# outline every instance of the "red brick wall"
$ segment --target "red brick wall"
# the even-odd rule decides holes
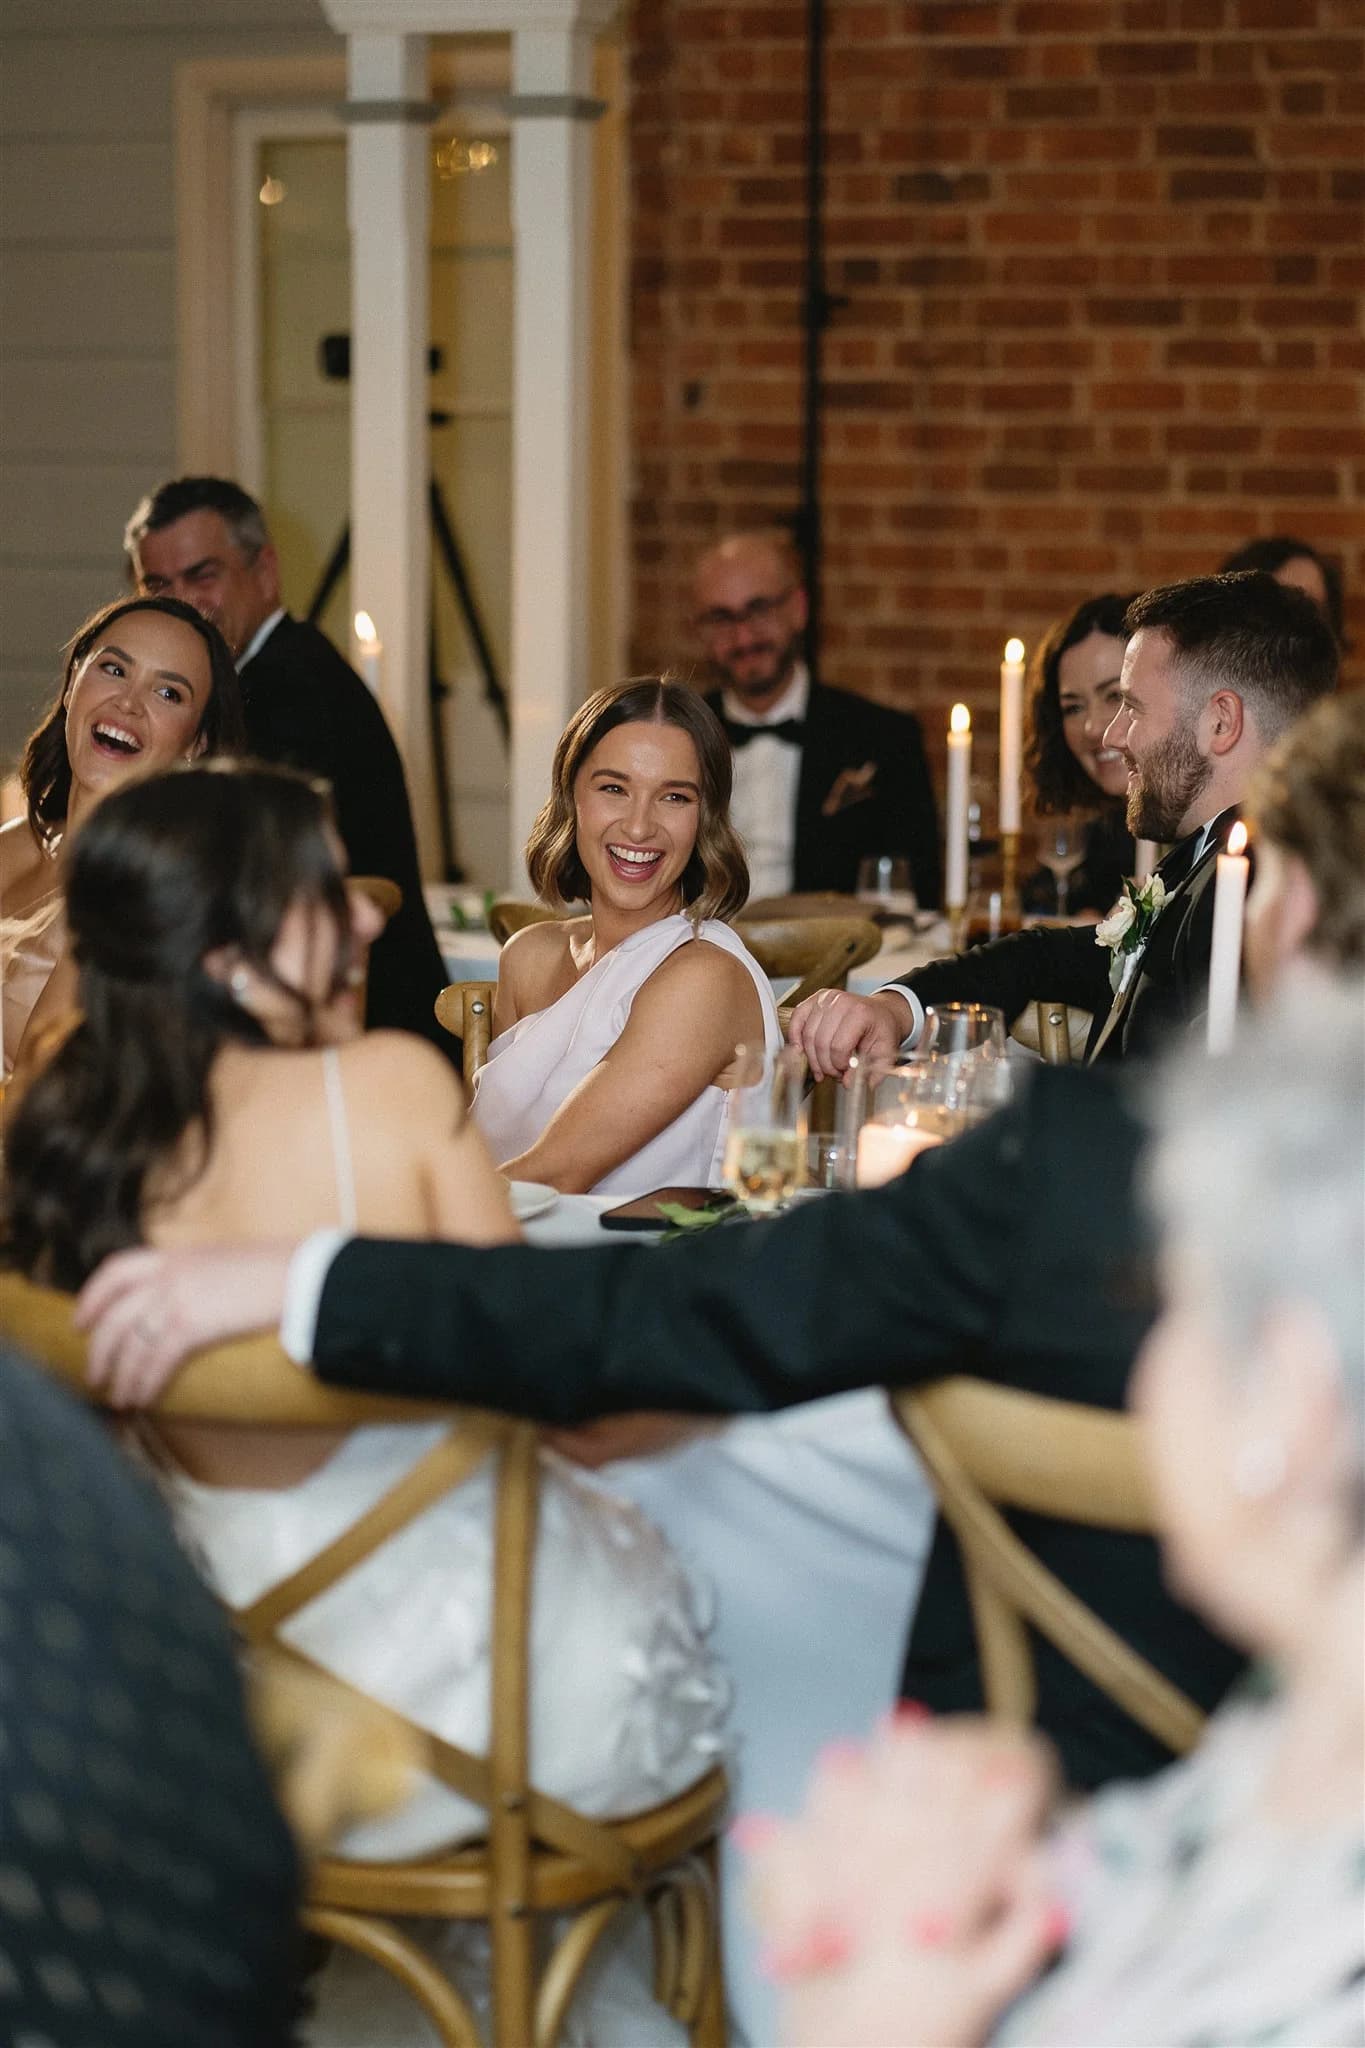
[[[848,297],[826,340],[824,674],[923,715],[937,751],[953,698],[989,705],[1003,640],[1015,631],[1031,643],[1048,620],[1094,590],[1134,588],[1207,570],[1252,533],[1299,532],[1342,561],[1351,598],[1356,680],[1365,648],[1365,338],[1365,0],[828,0],[828,287]],[[640,666],[689,654],[687,568],[699,545],[731,525],[789,515],[798,497],[805,11],[799,0],[636,0],[632,31],[633,650]]]

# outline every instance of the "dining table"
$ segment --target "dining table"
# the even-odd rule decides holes
[[[733,1685],[727,1757],[737,1811],[789,1816],[798,1812],[816,1760],[829,1744],[864,1738],[896,1701],[903,1654],[933,1529],[932,1497],[921,1468],[879,1389],[868,1388],[773,1413],[734,1417],[662,1452],[614,1461],[597,1471],[598,1482],[634,1502],[665,1533],[692,1577],[701,1612],[711,1617],[711,1642]],[[757,1941],[744,1909],[744,1858],[729,1838],[721,1847],[725,1968],[736,2043],[768,2048],[778,2039],[775,1991],[758,1967]],[[604,1230],[600,1219],[617,1197],[564,1194],[523,1226],[531,1244],[585,1247],[612,1242],[636,1245],[635,1257],[686,1258],[687,1245]]]

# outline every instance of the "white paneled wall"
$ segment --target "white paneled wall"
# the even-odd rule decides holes
[[[194,58],[337,52],[316,0],[5,0],[0,13],[0,762],[12,756],[58,677],[60,646],[93,606],[122,588],[121,526],[142,492],[173,471],[175,459],[173,87],[176,65]]]

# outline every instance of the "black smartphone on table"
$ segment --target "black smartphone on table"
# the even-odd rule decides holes
[[[662,1211],[661,1205],[666,1204],[696,1211],[734,1206],[736,1197],[726,1190],[691,1186],[674,1186],[655,1190],[604,1212],[599,1219],[603,1229],[627,1231],[660,1231],[669,1228],[670,1220]]]

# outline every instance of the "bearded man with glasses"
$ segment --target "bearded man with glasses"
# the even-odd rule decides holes
[[[735,751],[731,817],[746,845],[753,898],[816,890],[853,891],[862,859],[885,854],[907,857],[921,906],[934,907],[940,900],[940,851],[934,794],[917,719],[814,680],[803,654],[808,602],[792,541],[778,529],[731,534],[706,552],[696,565],[693,622],[719,686],[707,698],[725,724]]]

